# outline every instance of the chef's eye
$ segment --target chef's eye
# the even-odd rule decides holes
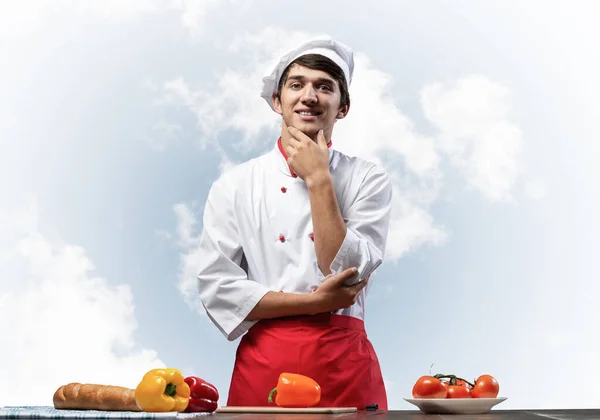
[[[295,89],[299,89],[301,87],[300,83],[295,82],[290,85],[290,88]]]
[[[331,87],[327,85],[322,85],[321,84],[320,89],[323,90],[330,92],[332,91]]]

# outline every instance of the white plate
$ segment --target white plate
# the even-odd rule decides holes
[[[483,414],[489,412],[491,408],[507,399],[506,397],[501,397],[497,398],[459,398],[453,399],[449,398],[443,399],[403,398],[408,402],[417,406],[422,412],[430,414]]]

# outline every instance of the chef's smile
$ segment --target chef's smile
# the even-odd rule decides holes
[[[298,110],[300,111],[296,111],[296,113],[301,116],[299,117],[304,121],[314,121],[318,118],[317,117],[321,115],[321,112],[316,111],[312,110]]]

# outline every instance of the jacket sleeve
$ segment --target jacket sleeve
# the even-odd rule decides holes
[[[230,341],[235,340],[248,330],[257,321],[245,321],[246,317],[254,307],[269,290],[263,285],[249,278],[245,266],[245,260],[231,197],[232,192],[226,190],[223,183],[216,181],[210,189],[206,203],[203,219],[203,229],[201,234],[199,248],[196,255],[199,261],[197,279],[199,297],[209,318]]]
[[[356,283],[363,280],[370,275],[382,264],[384,256],[390,221],[392,193],[392,186],[389,174],[382,168],[378,166],[372,166],[367,173],[359,188],[356,198],[342,215],[346,224],[346,236],[330,266],[331,273],[335,274],[353,266],[358,268],[358,275],[348,281],[348,285]],[[321,282],[325,277],[319,268],[317,275]]]

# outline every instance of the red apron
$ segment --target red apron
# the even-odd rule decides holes
[[[387,397],[379,363],[373,347],[366,334],[363,321],[353,317],[328,314],[260,320],[242,338],[238,348],[227,402],[227,406],[270,406],[267,400],[270,391],[276,387],[280,373],[285,372],[302,374],[313,378],[321,387],[322,396],[318,407],[356,407],[361,411],[368,405],[377,404],[380,410],[387,410]]]

